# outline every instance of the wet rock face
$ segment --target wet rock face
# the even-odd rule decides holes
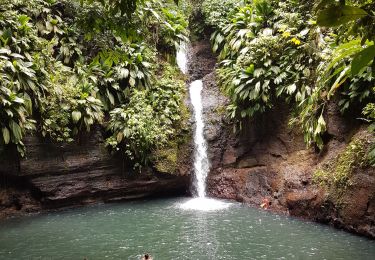
[[[124,166],[123,161],[110,155],[104,145],[100,129],[96,130],[81,139],[80,143],[60,145],[54,144],[35,136],[27,137],[25,141],[27,148],[27,158],[22,159],[18,165],[7,157],[2,163],[5,167],[0,168],[0,177],[2,181],[0,184],[2,195],[0,199],[0,216],[46,209],[74,206],[98,202],[106,202],[138,198],[150,196],[183,194],[187,192],[189,180],[187,175],[180,175],[156,174],[151,171],[139,174]]]
[[[192,80],[203,76],[204,87],[202,95],[204,103],[204,115],[206,124],[205,135],[208,142],[208,151],[211,167],[207,185],[209,194],[219,198],[232,199],[259,207],[266,198],[270,202],[270,210],[331,224],[349,231],[375,238],[375,173],[373,169],[367,170],[363,169],[353,175],[353,184],[339,200],[333,199],[328,190],[313,183],[312,178],[315,169],[320,165],[335,158],[345,148],[353,133],[358,132],[355,125],[342,118],[335,103],[330,104],[326,113],[328,132],[326,150],[319,155],[314,149],[307,149],[302,135],[296,127],[292,128],[288,127],[288,120],[289,108],[285,105],[276,105],[273,110],[243,123],[242,132],[234,134],[232,125],[225,116],[225,108],[229,100],[221,93],[216,83],[214,68],[215,57],[210,56],[210,45],[197,42],[193,47],[193,53],[199,53],[199,61],[191,66]],[[204,68],[202,73],[199,67]]]
[[[210,44],[208,38],[197,42],[193,42],[189,49],[189,54],[188,60],[189,58],[188,70],[189,80],[192,81],[202,79],[205,75],[209,74],[213,71],[216,64],[216,60],[211,51]]]
[[[358,120],[353,116],[348,115],[345,119],[340,112],[340,109],[338,105],[340,99],[336,98],[333,102],[328,103],[326,108],[325,115],[327,127],[327,132],[328,138],[333,138],[337,140],[342,142],[349,138],[350,138],[350,133],[354,127],[358,127],[360,125]]]

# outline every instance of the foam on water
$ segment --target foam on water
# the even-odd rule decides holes
[[[215,199],[202,197],[198,197],[188,200],[187,202],[180,204],[180,208],[184,210],[190,210],[207,211],[211,211],[222,210],[228,208],[233,204],[231,203],[225,202]]]

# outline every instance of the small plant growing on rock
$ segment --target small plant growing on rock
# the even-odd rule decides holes
[[[354,172],[356,168],[364,168],[369,166],[369,162],[367,158],[367,154],[369,149],[374,142],[366,137],[361,137],[352,140],[348,145],[345,150],[334,159],[328,162],[318,169],[317,169],[313,175],[313,179],[314,183],[331,188],[335,190],[339,190],[343,191],[353,184],[351,181],[351,177]]]

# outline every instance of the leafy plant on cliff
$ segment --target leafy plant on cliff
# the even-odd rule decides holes
[[[214,50],[220,50],[221,66],[218,70],[219,82],[225,92],[230,96],[232,103],[228,108],[231,118],[238,118],[251,117],[272,108],[278,98],[289,102],[302,102],[311,92],[311,83],[312,67],[318,57],[311,50],[312,46],[307,43],[311,26],[303,21],[301,14],[293,13],[294,5],[281,3],[277,6],[273,3],[262,1],[257,1],[239,8],[238,13],[234,14],[229,23],[215,32],[212,36]]]
[[[354,6],[345,5],[344,1],[339,2],[329,1],[322,2],[318,7],[317,21],[319,25],[331,27],[334,26],[341,26],[337,29],[338,35],[327,35],[322,39],[324,35],[320,36],[323,47],[322,52],[322,61],[317,68],[317,76],[316,86],[313,90],[313,94],[300,106],[299,115],[296,117],[304,128],[305,136],[309,144],[315,142],[321,149],[323,145],[322,136],[325,131],[325,123],[323,115],[325,110],[325,105],[335,96],[340,96],[339,105],[343,114],[350,108],[363,107],[369,102],[374,99],[374,94],[371,89],[374,83],[373,68],[372,64],[374,57],[369,53],[372,49],[375,32],[373,24],[373,17],[367,15],[373,11],[373,4],[362,1],[357,1],[353,4],[363,6],[369,13],[358,7]],[[344,14],[346,18],[342,18],[340,14]]]
[[[375,133],[375,105],[374,103],[370,103],[366,105],[366,106],[363,110],[363,114],[366,118],[366,120],[370,123],[369,130],[373,133]],[[368,155],[369,162],[371,166],[375,167],[375,142],[370,148]],[[375,92],[375,86],[373,89],[373,92]]]
[[[123,143],[124,147],[123,148],[126,157],[132,160],[139,159],[141,163],[147,163],[147,155],[151,152],[152,148],[162,144],[166,141],[167,137],[162,126],[159,121],[155,116],[152,107],[149,103],[146,96],[146,91],[138,90],[134,90],[129,104],[117,108],[110,112],[111,118],[109,122],[109,130],[114,134],[107,140],[107,144],[113,148],[120,149],[118,146]]]
[[[142,44],[132,44],[126,45],[121,43],[113,49],[106,50],[106,49],[101,50],[91,63],[85,72],[89,74],[90,78],[96,85],[95,89],[99,98],[103,102],[105,110],[109,110],[125,102],[132,88],[142,88],[149,87],[151,79],[150,63],[151,59],[154,55],[152,51]]]
[[[205,18],[204,21],[207,25],[213,27],[217,28],[227,23],[227,19],[233,15],[237,12],[239,7],[244,5],[245,1],[233,0],[224,1],[220,0],[206,0],[208,1],[203,1],[202,5],[201,10]]]
[[[231,98],[231,103],[228,107],[230,117],[241,122],[241,118],[254,116],[272,108],[276,104],[283,102],[289,103],[293,111],[291,125],[301,126],[307,144],[323,148],[326,129],[326,106],[335,96],[343,113],[349,112],[360,117],[359,111],[374,100],[373,86],[374,82],[372,49],[374,33],[374,10],[372,1],[351,1],[344,5],[344,1],[320,1],[303,3],[294,1],[245,1],[231,12],[227,12],[219,22],[211,25],[215,32],[211,36],[213,49],[218,52],[221,62],[218,70],[219,82],[225,92]],[[218,20],[214,14],[210,15],[208,6],[211,1],[207,0],[202,4],[207,23]],[[340,26],[332,29],[323,28],[316,26],[317,21],[320,26]],[[342,15],[349,16],[344,19]]]
[[[0,86],[0,119],[1,117],[0,126],[1,130],[0,141],[0,151],[4,149],[6,145],[12,144],[16,146],[18,152],[23,156],[25,152],[25,148],[22,140],[25,133],[34,129],[35,122],[29,118],[29,112],[26,103],[30,103],[32,101],[28,100],[28,101],[17,96],[17,94],[13,92],[8,88],[2,84]],[[0,73],[0,78],[1,82],[7,81]]]
[[[85,131],[89,132],[92,125],[101,123],[104,115],[102,102],[93,95],[93,85],[83,79],[77,78],[69,68],[65,68],[63,75],[56,75],[52,82],[55,86],[54,93],[45,98],[42,102],[41,116],[42,122],[41,128],[43,136],[47,136],[59,142],[72,142],[78,133]]]
[[[339,191],[344,191],[348,186],[352,185],[351,178],[356,168],[365,168],[372,164],[368,159],[366,155],[369,151],[370,147],[374,145],[374,141],[370,139],[372,136],[368,137],[361,137],[353,139],[347,146],[345,150],[337,156],[334,160],[327,163],[315,171],[313,177],[313,181],[318,184],[325,185],[329,187],[333,187]]]
[[[179,104],[182,93],[175,90],[181,88],[181,83],[168,75],[158,75],[159,63],[163,63],[168,51],[170,63],[174,62],[173,56],[179,43],[187,39],[187,21],[180,8],[172,1],[117,0],[113,1],[86,0],[82,1],[66,0],[43,1],[39,0],[2,0],[0,7],[0,96],[1,148],[16,145],[23,156],[24,150],[22,140],[26,132],[36,129],[44,136],[58,142],[70,142],[79,138],[81,133],[88,131],[96,124],[108,125],[104,118],[118,118],[118,124],[112,130],[131,128],[134,133],[132,143],[137,143],[136,147],[148,147],[147,138],[143,139],[142,126],[148,127],[149,115],[159,114],[154,126],[163,129],[159,137],[151,138],[153,143],[159,143],[158,138],[173,131],[173,122],[178,121],[181,113],[172,102]],[[128,122],[121,114],[115,112],[123,109],[130,119],[137,116],[138,111],[137,102],[142,103],[143,98],[147,104],[144,108],[150,113],[139,119],[144,121],[129,127]],[[145,152],[141,157],[148,157]]]
[[[0,52],[1,72],[8,81],[7,87],[22,96],[28,96],[32,103],[33,107],[38,107],[41,100],[48,91],[45,83],[46,81],[47,72],[43,67],[49,60],[45,56],[48,52],[48,43],[38,37],[38,32],[30,22],[31,17],[16,11],[11,10],[9,11],[0,11]],[[13,4],[7,4],[1,8],[13,8]]]
[[[151,152],[167,145],[169,140],[175,138],[181,130],[182,121],[186,119],[181,116],[181,108],[183,107],[184,87],[184,83],[181,79],[176,81],[176,71],[168,72],[168,67],[162,69],[163,78],[154,86],[149,89],[139,90],[133,90],[129,103],[113,110],[110,113],[110,118],[108,128],[113,134],[107,140],[107,145],[114,150],[118,150],[125,154],[128,159],[133,162],[136,167],[150,163],[150,156]]]
[[[171,60],[175,55],[181,43],[188,41],[188,29],[187,31],[188,23],[187,18],[172,1],[164,1],[163,6],[157,1],[148,1],[145,5],[141,13],[141,17],[140,18],[151,34],[147,38],[154,43],[157,50],[167,58]]]
[[[317,18],[317,22],[319,26],[328,27],[333,27],[342,26],[338,29],[340,33],[339,38],[343,41],[350,41],[353,36],[361,38],[361,45],[363,45],[367,42],[373,41],[375,36],[375,16],[374,18],[375,10],[375,3],[372,1],[363,0],[355,1],[341,1],[328,0],[322,1],[317,6],[318,11]],[[361,72],[367,65],[375,59],[375,47],[371,46],[365,46],[355,53],[350,65],[351,75],[355,76]],[[346,56],[354,55],[350,51]]]
[[[126,15],[129,19],[136,10],[138,5],[142,4],[145,0],[115,0],[111,1],[95,0],[81,0],[81,3],[85,2],[89,4],[92,4],[93,2],[97,2],[101,4],[105,10],[107,10],[111,15],[115,16],[119,14],[122,15]]]

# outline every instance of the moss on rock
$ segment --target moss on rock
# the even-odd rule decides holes
[[[180,100],[181,100],[178,111],[179,120],[176,121],[173,127],[174,129],[174,133],[168,142],[152,152],[151,157],[152,166],[158,173],[173,174],[178,174],[181,158],[185,158],[186,154],[185,148],[191,139],[191,127],[189,123],[190,112],[184,101],[187,96],[186,88],[181,88],[179,95],[181,96]],[[172,66],[168,64],[162,64],[162,69],[159,76],[162,78],[174,79],[175,84],[185,85],[186,76],[181,73],[176,66]]]
[[[162,148],[155,151],[153,155],[154,157],[154,166],[157,171],[161,173],[165,173],[172,174],[176,172],[177,170],[178,147],[177,143],[173,142],[172,142],[168,147]]]
[[[334,159],[327,162],[320,167],[314,172],[313,177],[314,182],[331,190],[341,191],[345,191],[348,187],[352,185],[351,178],[353,174],[357,168],[371,167],[369,163],[367,155],[371,147],[374,143],[372,136],[364,135],[362,136],[354,137],[344,150],[343,152],[337,155]]]

